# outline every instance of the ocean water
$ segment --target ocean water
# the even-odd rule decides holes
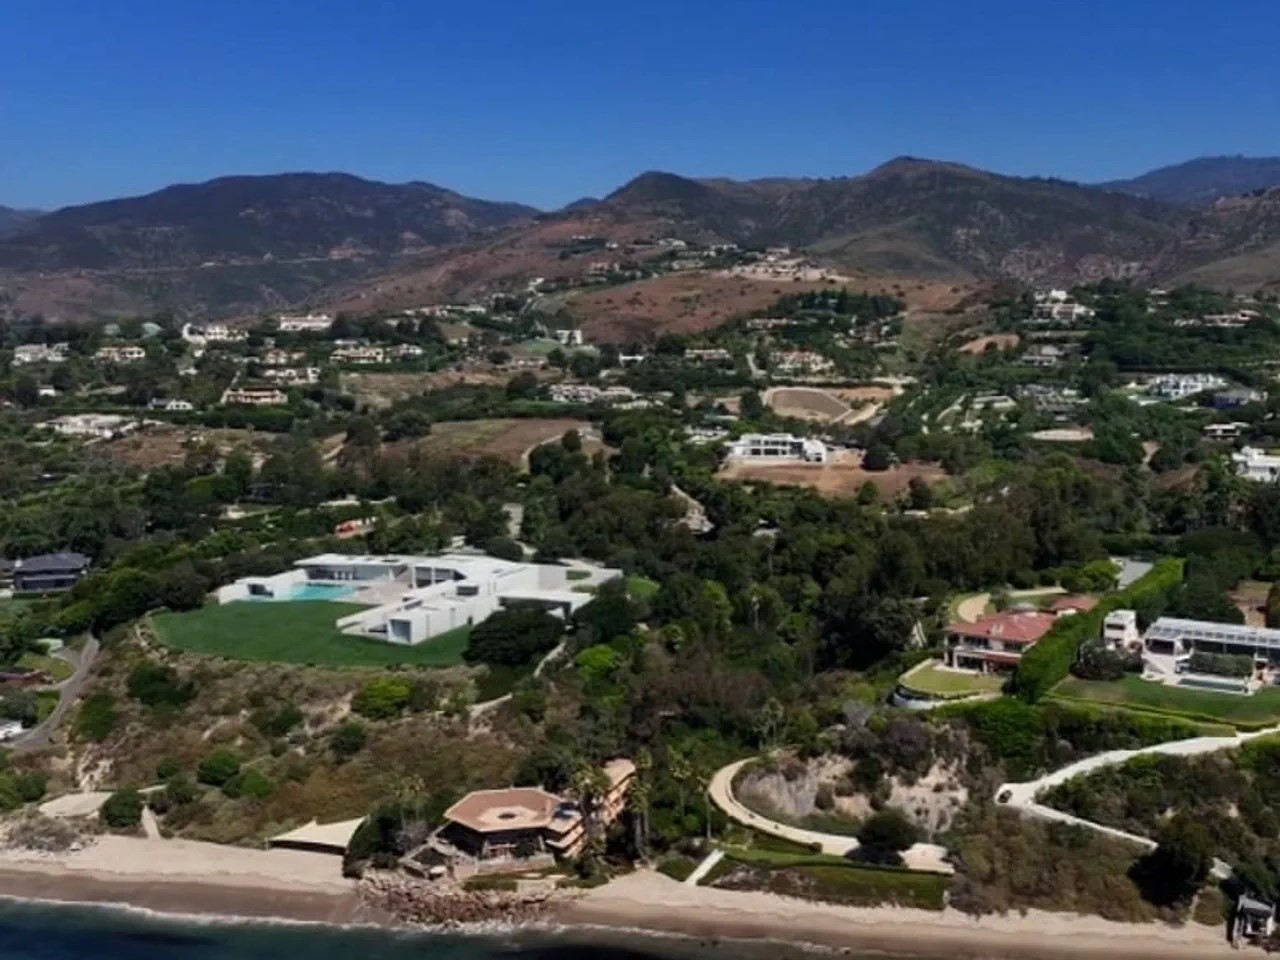
[[[311,924],[232,922],[168,917],[116,908],[0,900],[0,960],[712,960],[781,960],[782,956],[803,954],[777,945],[650,937],[614,932],[490,936],[432,933],[411,933],[369,928],[337,928]]]

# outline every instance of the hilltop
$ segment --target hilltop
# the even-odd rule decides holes
[[[1148,197],[1162,202],[1191,206],[1205,206],[1224,198],[1239,196],[1280,185],[1280,157],[1264,157],[1223,156],[1199,158],[1182,163],[1159,168],[1129,179],[1114,180],[1098,184],[1099,189]]]

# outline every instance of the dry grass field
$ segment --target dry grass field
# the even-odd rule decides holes
[[[862,469],[860,453],[852,451],[837,451],[827,464],[787,464],[728,462],[717,475],[720,480],[746,482],[767,482],[782,485],[810,487],[825,496],[836,497],[855,495],[868,480],[876,486],[882,499],[892,500],[904,492],[913,478],[919,477],[931,484],[941,483],[946,477],[945,471],[936,464],[907,462],[880,473]]]
[[[445,458],[476,458],[486,456],[497,457],[515,466],[524,466],[529,452],[535,447],[548,441],[557,439],[570,430],[586,431],[590,426],[589,422],[565,418],[547,419],[496,419],[446,422],[433,425],[430,435],[417,442],[418,447],[434,457]],[[599,443],[585,440],[584,452],[591,453],[600,448]]]
[[[261,453],[267,449],[275,438],[275,434],[236,429],[211,429],[199,427],[185,427],[165,424],[148,426],[145,430],[108,442],[102,446],[111,457],[125,464],[147,470],[163,466],[183,463],[192,446],[206,442],[212,444],[219,454],[225,456],[237,447],[242,446]]]
[[[781,387],[768,390],[764,397],[765,404],[776,413],[781,416],[825,422],[837,421],[851,412],[850,406],[824,389],[804,387]]]

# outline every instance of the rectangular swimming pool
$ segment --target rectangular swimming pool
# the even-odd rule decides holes
[[[263,602],[314,601],[349,601],[359,587],[350,584],[306,582],[290,586],[276,596],[250,595],[249,600]]]
[[[1247,695],[1249,692],[1244,681],[1228,679],[1219,680],[1202,677],[1184,677],[1178,681],[1177,686],[1238,695]]]

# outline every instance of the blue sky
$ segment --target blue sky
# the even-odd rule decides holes
[[[1280,154],[1280,4],[1273,0],[1021,0],[648,0],[643,5],[551,0],[311,0],[1,0],[0,22],[0,204],[45,208],[141,192],[230,173],[343,170],[383,180],[426,179],[474,195],[553,207],[585,195],[601,195],[645,169],[740,177],[853,175],[900,154],[956,160],[1008,173],[1102,180],[1209,153]]]

